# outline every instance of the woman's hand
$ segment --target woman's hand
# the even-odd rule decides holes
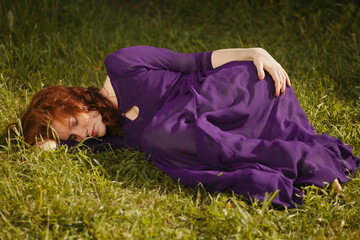
[[[36,147],[42,150],[54,150],[58,147],[57,146],[56,142],[52,140],[47,140],[49,141],[44,141],[40,143],[36,144]]]
[[[213,51],[211,58],[213,68],[215,68],[232,61],[246,61],[250,60],[253,61],[257,69],[258,75],[260,80],[264,79],[265,75],[264,69],[271,75],[275,83],[275,95],[277,98],[280,94],[280,90],[284,95],[285,91],[286,85],[291,86],[290,80],[287,73],[277,61],[265,50],[261,48],[243,48],[245,49],[237,48],[231,49],[222,49]]]
[[[290,87],[291,85],[289,77],[285,70],[282,67],[266,50],[260,48],[256,48],[255,51],[254,58],[253,60],[258,72],[258,75],[260,80],[264,79],[265,75],[264,69],[265,70],[272,76],[272,77],[275,83],[275,95],[277,98],[280,94],[280,90],[283,95],[285,92],[286,85]]]

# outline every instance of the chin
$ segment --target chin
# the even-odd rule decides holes
[[[104,124],[103,128],[102,126],[100,130],[99,128],[99,131],[97,135],[97,137],[102,137],[106,134],[107,130],[106,126]]]

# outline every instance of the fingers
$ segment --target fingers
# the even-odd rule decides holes
[[[275,78],[274,76],[273,78],[275,85],[275,97],[278,97],[280,94],[280,89],[281,89],[283,84],[282,83],[282,79],[280,75],[281,74],[276,73],[278,74],[275,74]]]
[[[288,75],[286,72],[279,63],[277,63],[270,55],[270,59],[266,58],[259,58],[254,60],[254,63],[257,69],[258,76],[260,80],[264,79],[265,75],[265,70],[270,74],[273,79],[275,86],[275,97],[279,97],[280,93],[285,94],[286,85],[287,86],[291,86],[290,80]]]
[[[284,94],[285,94],[286,82],[287,82],[286,78],[288,77],[284,74],[287,72],[283,71],[281,77],[282,75],[282,80],[281,93]]]
[[[290,81],[286,72],[282,69],[278,72],[273,74],[274,75],[273,78],[275,85],[275,97],[277,97],[281,94],[285,94],[286,86],[287,84],[289,87]]]
[[[254,62],[255,65],[257,69],[259,79],[261,80],[264,79],[265,75],[263,63],[261,62],[258,63]]]
[[[286,76],[286,80],[287,86],[291,87],[291,84],[290,79],[286,71],[284,71]]]
[[[274,79],[275,83],[275,97],[278,97],[280,93],[285,94],[286,86],[287,86],[291,87],[291,83],[288,75],[286,71],[280,66],[280,75],[279,73],[277,79]]]
[[[283,68],[282,70],[283,74],[282,73],[283,77],[283,80],[284,78],[283,83],[282,90],[282,94],[286,94],[285,93],[286,86],[291,87],[291,84],[290,79],[287,73]]]

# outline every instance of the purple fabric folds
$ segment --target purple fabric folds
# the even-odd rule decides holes
[[[287,87],[286,93],[277,98],[274,97],[274,83],[268,73],[263,81],[258,80],[256,68],[252,62],[231,62],[215,69],[211,68],[211,52],[190,54],[177,53],[166,49],[143,46],[137,46],[118,50],[107,57],[105,61],[106,68],[117,96],[121,113],[133,106],[138,106],[140,110],[138,118],[133,121],[125,120],[123,141],[125,145],[140,148],[151,158],[156,166],[175,180],[189,186],[196,186],[200,183],[210,191],[232,191],[246,197],[264,199],[265,193],[271,193],[280,190],[272,204],[292,207],[303,202],[300,186],[311,184],[322,186],[326,183],[332,183],[337,177],[341,183],[349,181],[349,177],[359,167],[360,161],[342,141],[324,134],[318,135],[309,122],[296,97],[292,88]]]

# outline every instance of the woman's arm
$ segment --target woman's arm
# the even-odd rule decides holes
[[[261,48],[248,48],[246,49],[236,48],[233,49],[222,49],[213,51],[211,58],[211,62],[214,69],[215,68],[232,61],[253,61],[257,69],[259,78],[261,81],[265,76],[264,69],[271,75],[275,83],[275,96],[278,97],[281,91],[284,95],[286,85],[291,86],[290,80],[287,73],[277,61],[265,50]]]
[[[265,77],[264,69],[271,75],[275,83],[275,96],[279,96],[280,92],[285,93],[285,89],[286,85],[291,86],[289,78],[286,72],[281,66],[268,52],[261,48],[254,48],[240,49],[240,48],[216,50],[211,52],[187,54],[174,52],[168,49],[145,46],[135,46],[120,49],[109,55],[105,60],[107,71],[109,77],[115,76],[136,79],[135,74],[140,78],[150,70],[169,70],[175,72],[182,72],[187,73],[212,69],[232,61],[253,61],[257,69],[260,80]]]
[[[179,53],[168,49],[148,46],[133,46],[120,49],[108,55],[104,62],[107,69],[108,75],[111,79],[111,75],[126,76],[134,76],[134,74],[140,74],[145,73],[150,70],[170,70],[170,71],[187,73],[203,71],[210,69],[211,62],[210,57],[212,52],[184,53]]]

